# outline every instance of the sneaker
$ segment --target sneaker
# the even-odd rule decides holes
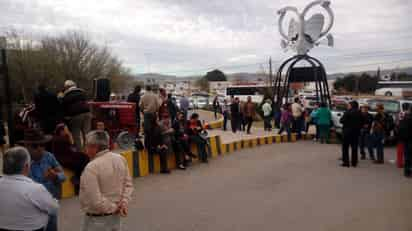
[[[159,173],[164,174],[169,174],[172,172],[169,170],[163,170]]]
[[[186,169],[184,165],[182,164],[181,163],[178,167],[179,170],[185,170]]]

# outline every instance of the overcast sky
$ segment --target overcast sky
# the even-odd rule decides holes
[[[107,45],[135,73],[153,72],[183,76],[201,74],[213,68],[220,68],[226,72],[254,72],[267,71],[267,60],[272,55],[275,70],[283,59],[293,55],[293,51],[285,52],[280,48],[280,36],[278,32],[276,11],[285,6],[292,5],[301,10],[311,1],[300,0],[137,0],[0,0],[0,30],[12,28],[23,31],[33,36],[58,34],[68,30],[79,30],[87,32],[96,42]],[[410,15],[412,8],[412,0],[334,0],[331,5],[335,14],[335,24],[331,31],[335,38],[335,48],[318,47],[311,51],[312,55],[323,61],[329,73],[349,71],[376,69],[378,65],[385,68],[412,66],[412,21]]]

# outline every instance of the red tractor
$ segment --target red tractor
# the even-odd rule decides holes
[[[98,121],[99,122],[103,122],[105,126],[105,129],[109,132],[111,139],[116,141],[120,148],[125,149],[131,148],[135,144],[135,140],[137,136],[136,108],[136,105],[133,103],[115,101],[111,102],[91,102],[89,103],[93,117],[92,124],[94,129]]]

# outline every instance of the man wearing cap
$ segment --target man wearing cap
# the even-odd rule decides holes
[[[45,144],[51,141],[52,137],[48,135],[44,135],[42,131],[38,129],[29,129],[24,132],[24,140],[20,142],[27,148],[30,154],[32,160],[30,168],[30,172],[29,177],[38,183],[43,185],[49,192],[56,199],[60,198],[60,188],[62,182],[66,179],[62,168],[52,153],[45,151]],[[46,231],[57,231],[57,215],[51,215],[48,222]]]
[[[68,121],[68,124],[73,136],[76,148],[81,151],[85,141],[84,137],[91,129],[91,121],[92,117],[90,111],[90,109],[87,103],[86,92],[82,89],[77,87],[75,83],[71,80],[66,80],[64,84],[64,94],[62,99],[62,103],[65,117]]]
[[[56,199],[53,198],[43,185],[36,183],[28,177],[30,170],[30,165],[31,159],[27,149],[20,147],[15,147],[6,151],[3,162],[4,170],[4,176],[0,180],[0,190],[1,194],[0,201],[0,230],[22,230],[43,231],[48,222],[49,216],[56,215],[59,207]]]
[[[364,160],[366,159],[365,146],[367,147],[368,144],[370,139],[370,133],[372,125],[373,120],[373,116],[369,113],[369,108],[367,104],[361,104],[362,125],[360,133],[360,137],[359,144],[360,149],[361,159]],[[371,160],[375,160],[375,156],[370,153],[370,158]]]
[[[110,138],[106,131],[99,131],[95,130],[87,134],[86,139],[86,152],[91,160],[82,173],[81,180],[79,197],[82,211],[86,214],[85,215],[82,231],[120,231],[120,218],[128,215],[128,206],[133,190],[133,186],[127,163],[124,157],[118,154],[108,151]]]

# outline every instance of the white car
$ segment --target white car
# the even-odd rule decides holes
[[[341,104],[335,105],[333,109],[331,110],[332,118],[333,125],[337,134],[342,134],[343,125],[342,124],[340,121],[343,115],[346,110],[347,106],[347,104],[343,103]]]

